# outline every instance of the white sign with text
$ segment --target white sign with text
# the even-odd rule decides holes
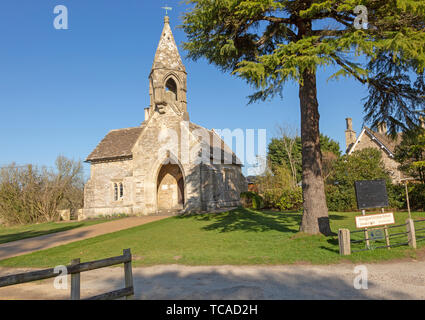
[[[358,216],[355,217],[356,223],[356,227],[359,228],[364,228],[378,226],[393,224],[395,223],[394,216],[392,212],[389,213],[375,214],[370,215]]]

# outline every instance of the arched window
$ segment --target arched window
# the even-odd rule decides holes
[[[113,194],[114,200],[114,201],[118,201],[122,199],[123,199],[124,193],[124,187],[122,182],[118,183],[113,183],[113,188],[114,196]]]
[[[114,201],[117,201],[118,199],[118,186],[116,182],[114,185]]]
[[[124,184],[120,183],[120,199],[122,199],[124,195],[124,190],[123,185]]]
[[[166,86],[166,91],[167,93],[170,92],[173,94],[173,99],[176,100],[177,100],[177,86],[175,80],[171,78],[169,78],[166,83],[165,88]]]

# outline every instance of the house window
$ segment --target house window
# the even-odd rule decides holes
[[[117,201],[123,199],[124,195],[124,188],[123,183],[115,183],[113,184],[114,194],[114,201]]]
[[[117,201],[118,199],[118,184],[116,183],[114,183],[114,201]]]

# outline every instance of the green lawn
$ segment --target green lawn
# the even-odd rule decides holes
[[[73,258],[81,258],[83,262],[121,255],[124,248],[131,248],[134,260],[133,266],[146,266],[160,264],[213,265],[291,264],[296,263],[328,264],[345,261],[360,262],[371,262],[410,257],[415,257],[415,251],[406,246],[390,249],[380,249],[357,253],[344,257],[339,256],[337,236],[308,236],[298,232],[301,214],[294,212],[279,212],[238,209],[233,211],[217,214],[207,214],[182,217],[173,217],[113,233],[1,261],[0,266],[15,267],[50,267],[69,263]],[[340,227],[355,230],[354,216],[359,213],[330,213],[331,226],[335,233]],[[408,213],[396,213],[396,223],[404,223]],[[414,218],[425,218],[425,213],[413,213]],[[406,242],[406,237],[394,238],[393,242]],[[425,248],[425,240],[417,243],[419,248]],[[392,235],[405,229],[401,229],[391,229]],[[425,223],[420,223],[421,227],[425,227]],[[357,239],[362,234],[356,233]]]
[[[55,222],[26,225],[19,226],[9,227],[0,226],[0,244],[34,237],[46,235],[47,234],[59,232],[77,228],[84,227],[101,223],[111,221],[111,219],[96,219],[92,220],[89,220],[77,222],[78,221],[70,222]]]

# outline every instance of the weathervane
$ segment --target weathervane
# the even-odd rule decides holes
[[[166,11],[166,15],[168,15],[168,11],[171,11],[172,9],[172,7],[168,7],[167,5],[164,7],[161,8],[164,9]]]

